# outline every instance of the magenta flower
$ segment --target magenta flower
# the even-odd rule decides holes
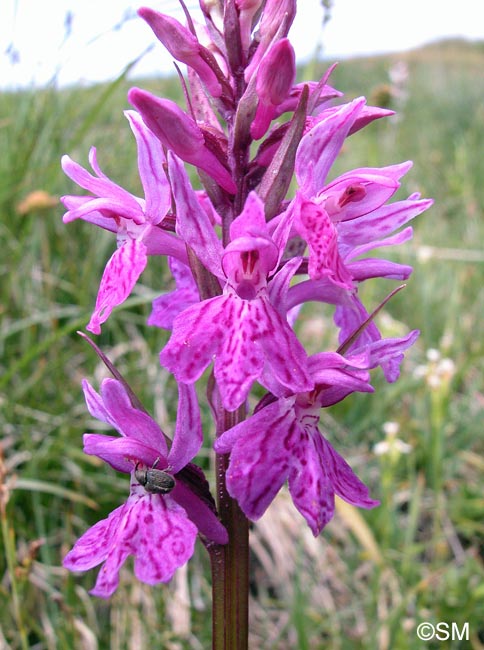
[[[398,245],[408,240],[412,235],[412,228],[407,228],[388,238],[396,230],[432,205],[432,200],[420,200],[417,194],[404,201],[383,205],[400,187],[399,180],[411,166],[410,162],[378,169],[364,168],[351,171],[325,185],[327,175],[344,141],[364,108],[365,99],[358,99],[336,110],[330,109],[322,113],[317,124],[302,137],[296,154],[295,173],[300,188],[294,201],[295,218],[294,229],[307,242],[309,249],[308,271],[311,278],[317,280],[327,276],[336,284],[351,291],[356,286],[355,282],[371,277],[391,277],[397,279],[406,279],[412,271],[410,267],[382,260],[378,268],[378,261],[365,259],[354,262],[354,258],[378,247]]]
[[[255,413],[246,420],[225,432],[215,441],[214,448],[217,453],[230,453],[230,462],[227,473],[227,488],[232,497],[236,499],[247,517],[255,521],[262,516],[286,480],[295,506],[306,520],[314,535],[318,535],[334,514],[334,494],[358,507],[373,508],[379,503],[371,499],[367,489],[319,430],[319,410],[341,401],[353,392],[373,392],[368,371],[387,362],[398,365],[403,357],[403,353],[415,340],[418,333],[414,332],[401,339],[388,339],[365,342],[346,358],[336,353],[318,353],[309,358],[308,363],[314,386],[312,391],[293,394],[271,377],[265,386],[279,399],[263,399]]]
[[[222,295],[201,302],[186,309],[175,318],[171,338],[160,354],[160,362],[171,371],[180,382],[191,383],[196,381],[214,358],[214,371],[224,407],[233,411],[244,402],[252,385],[267,367],[282,384],[294,391],[311,390],[313,383],[307,371],[307,356],[283,314],[279,312],[273,297],[286,288],[298,264],[298,260],[276,271],[286,243],[290,223],[284,221],[271,237],[264,216],[264,205],[254,192],[250,194],[241,213],[232,223],[230,229],[231,242],[223,250],[215,235],[209,240],[210,228],[201,210],[196,211],[197,202],[181,164],[173,156],[169,166],[177,210],[177,227],[180,234],[216,275],[224,275],[226,283]],[[196,239],[199,231],[205,234]]]
[[[320,407],[330,406],[355,391],[372,391],[367,370],[370,364],[367,352],[347,359],[335,353],[322,353],[309,358],[309,367],[315,386],[312,391],[281,397],[258,411],[248,419],[222,434],[215,442],[214,447],[217,453],[230,453],[230,462],[226,477],[227,487],[232,497],[236,499],[247,517],[255,521],[261,517],[287,479],[295,506],[306,520],[314,535],[318,535],[333,516],[335,494],[352,504],[365,508],[374,508],[379,502],[371,499],[366,487],[318,429]]]
[[[145,125],[138,114],[133,111],[125,111],[126,116],[137,141],[139,173],[145,194],[145,199],[138,198],[111,181],[101,170],[97,162],[95,147],[91,149],[89,158],[95,177],[67,156],[62,157],[62,167],[65,173],[81,187],[91,192],[93,196],[63,196],[62,201],[68,210],[63,217],[65,223],[81,218],[116,234],[118,247],[108,262],[102,277],[94,311],[86,329],[99,335],[102,323],[107,320],[112,310],[128,297],[147,263],[147,255],[170,254],[186,262],[186,251],[183,243],[170,233],[161,228],[160,224],[170,208],[171,200],[169,185],[163,170],[165,157],[160,143]]]
[[[118,586],[120,568],[130,554],[134,556],[134,572],[138,579],[149,584],[169,581],[176,569],[186,563],[193,553],[197,532],[220,544],[227,543],[227,533],[215,515],[215,508],[206,497],[206,483],[200,470],[188,463],[199,450],[202,440],[201,423],[195,391],[192,386],[179,385],[178,415],[174,440],[169,450],[164,433],[148,414],[133,407],[125,387],[115,379],[104,379],[99,395],[86,380],[83,385],[87,405],[92,416],[117,428],[122,437],[93,434],[84,434],[84,453],[98,456],[117,470],[131,475],[130,494],[126,503],[112,512],[108,518],[97,523],[82,536],[64,559],[64,566],[74,571],[85,571],[103,563],[92,594],[105,598],[111,596]],[[150,468],[156,465],[160,470],[164,470],[176,479],[176,484],[168,494],[152,493],[136,480],[135,472],[139,467]],[[192,490],[194,477],[200,488],[198,494]]]

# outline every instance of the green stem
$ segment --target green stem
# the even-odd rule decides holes
[[[217,455],[216,460],[217,491],[219,515],[228,532],[229,538],[228,544],[210,549],[212,568],[213,618],[213,650],[248,650],[248,618],[249,522],[234,499],[227,492],[225,477],[229,461],[228,455]],[[244,413],[241,409],[232,413],[223,411],[223,431],[244,419]]]

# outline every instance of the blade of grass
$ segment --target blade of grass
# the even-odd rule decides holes
[[[83,494],[56,484],[36,479],[25,479],[19,478],[15,481],[14,490],[26,490],[34,492],[42,492],[52,494],[76,503],[81,503],[94,510],[97,510],[99,506],[96,501],[93,500]]]

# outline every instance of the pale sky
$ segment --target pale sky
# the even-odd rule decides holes
[[[120,0],[0,0],[0,87],[14,88],[31,84],[44,84],[57,74],[58,84],[107,80],[115,78],[129,62],[135,59],[151,44],[156,45],[136,66],[130,77],[173,71],[172,58],[156,40],[147,25],[135,15],[138,7],[145,5],[183,20],[177,0],[157,0],[142,2]],[[295,48],[298,61],[313,55],[318,43],[322,43],[325,58],[340,60],[354,55],[401,51],[444,37],[457,36],[484,40],[484,0],[335,0],[331,19],[322,32],[322,10],[320,0],[299,0],[297,17],[289,35]],[[197,0],[185,2],[190,9],[199,7]],[[71,23],[66,30],[66,17]]]

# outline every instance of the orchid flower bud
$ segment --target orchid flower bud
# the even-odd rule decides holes
[[[208,51],[212,55],[225,78],[229,79],[230,73],[228,69],[226,57],[220,48],[221,42],[217,44],[213,38],[213,29],[209,30],[207,26],[195,20],[192,20],[195,35],[201,47]]]
[[[207,62],[207,56],[203,57],[201,53],[202,51],[212,59],[209,51],[200,44],[195,36],[185,27],[176,20],[170,17],[148,8],[142,8],[137,12],[149,25],[160,42],[164,45],[174,58],[194,69],[213,97],[220,97],[222,93],[222,87],[213,69]],[[214,59],[212,65],[217,66]]]
[[[206,19],[221,33],[223,32],[223,8],[221,0],[199,0],[200,7]]]
[[[255,118],[251,128],[251,134],[254,139],[259,139],[265,134],[276,112],[277,106],[285,100],[291,91],[296,75],[295,54],[289,39],[285,38],[277,42],[269,51],[261,62],[257,75],[256,90],[259,97],[259,102]]]
[[[241,40],[244,52],[246,53],[249,48],[251,38],[252,24],[254,17],[262,5],[262,0],[236,0],[236,5],[239,12],[239,17]]]
[[[247,84],[255,72],[261,60],[275,38],[282,38],[286,37],[294,19],[296,12],[296,0],[267,0],[262,15],[259,29],[255,37],[259,40],[259,44],[244,74]]]
[[[289,19],[286,28],[286,36],[295,17],[296,11],[296,0],[267,0],[264,9],[261,21],[260,29],[261,35],[263,38],[273,37],[279,27],[283,16],[287,13]]]
[[[223,189],[232,194],[236,194],[236,186],[228,171],[216,156],[207,148],[203,134],[194,120],[188,115],[173,101],[159,98],[146,91],[133,87],[128,94],[128,100],[139,111],[148,127],[163,144],[185,161],[203,170],[217,182]]]

